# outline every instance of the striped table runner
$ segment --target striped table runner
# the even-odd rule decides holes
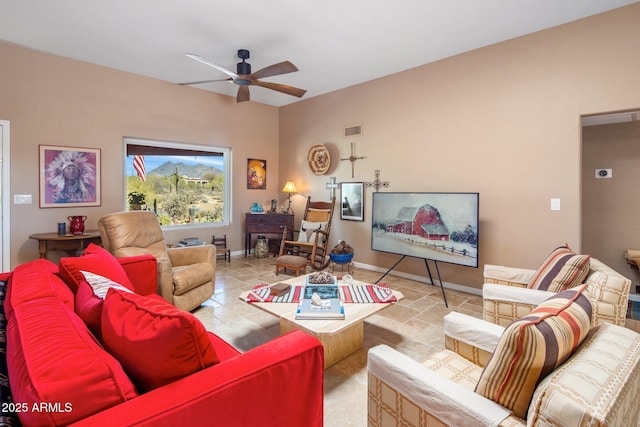
[[[393,303],[398,301],[386,284],[368,284],[366,285],[339,285],[340,298],[346,303]],[[302,297],[304,286],[292,286],[291,290],[285,294],[277,296],[270,295],[269,284],[257,284],[249,293],[246,301],[250,302],[298,303]]]

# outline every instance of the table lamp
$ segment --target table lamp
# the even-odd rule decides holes
[[[293,213],[293,211],[291,207],[291,193],[293,193],[297,192],[297,190],[293,181],[289,180],[288,180],[284,187],[283,186],[282,192],[288,193],[288,204],[287,213]]]

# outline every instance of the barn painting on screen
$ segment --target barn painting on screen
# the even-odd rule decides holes
[[[473,267],[478,267],[479,193],[373,193],[372,235],[371,246],[373,250]]]

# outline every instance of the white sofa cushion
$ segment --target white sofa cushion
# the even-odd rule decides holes
[[[457,426],[498,426],[500,422],[509,416],[510,412],[501,406],[441,376],[405,355],[385,345],[379,345],[368,351],[368,371],[418,406],[427,410],[446,425]]]

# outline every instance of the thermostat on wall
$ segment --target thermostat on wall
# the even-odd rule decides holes
[[[612,169],[595,169],[595,178],[612,178]]]

